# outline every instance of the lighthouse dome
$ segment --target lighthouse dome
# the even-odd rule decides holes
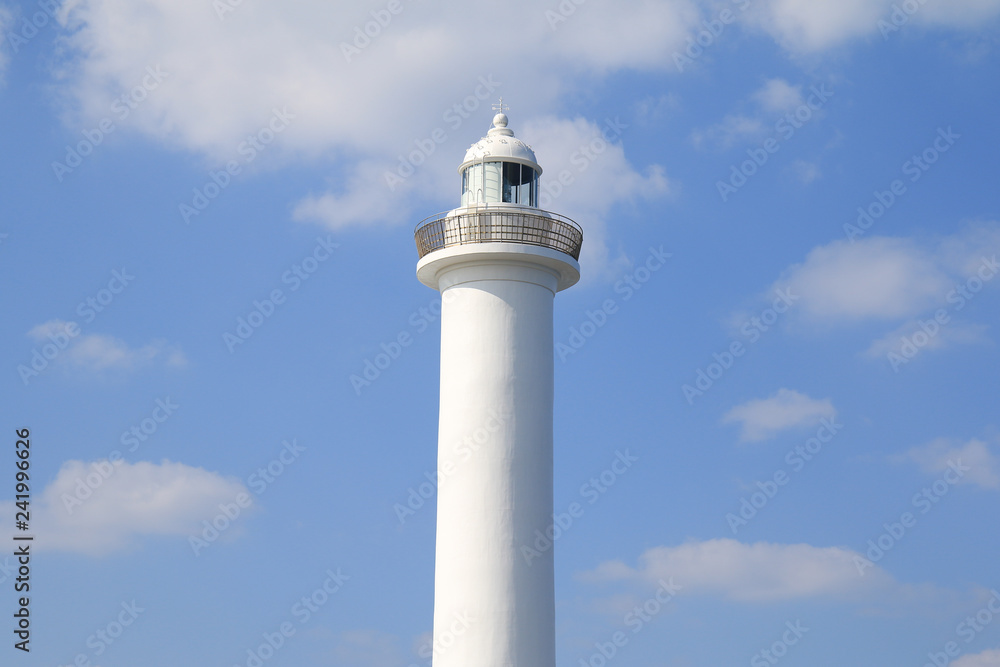
[[[509,118],[502,111],[494,116],[492,126],[486,135],[469,148],[458,170],[462,177],[462,191],[461,206],[508,204],[536,207],[539,193],[539,177],[542,170],[531,147],[515,137],[513,131],[507,127]]]
[[[472,163],[481,161],[485,158],[489,160],[499,160],[516,162],[530,166],[540,174],[542,170],[531,147],[519,139],[515,137],[513,131],[507,127],[508,117],[503,113],[497,113],[494,118],[492,126],[485,137],[479,140],[468,149],[462,164],[459,168],[460,173]]]

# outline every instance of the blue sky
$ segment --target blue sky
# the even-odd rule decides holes
[[[0,2],[0,152],[0,269],[2,275],[3,539],[13,545],[15,430],[31,432],[31,653],[13,649],[14,557],[0,556],[6,665],[425,666],[432,608],[439,324],[435,294],[416,280],[412,228],[420,219],[458,204],[462,155],[488,129],[498,97],[510,106],[510,128],[534,148],[543,166],[544,207],[574,218],[585,230],[581,283],[556,298],[555,509],[584,508],[555,541],[558,666],[693,667],[728,665],[1000,665],[997,511],[1000,507],[997,165],[998,0],[776,0],[546,3],[159,1]]]

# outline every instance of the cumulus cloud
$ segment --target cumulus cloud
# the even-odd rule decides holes
[[[366,161],[358,165],[346,183],[319,194],[309,194],[294,206],[293,220],[318,222],[331,229],[335,230],[355,225],[398,223],[406,219],[410,209],[404,202],[404,195],[409,194],[414,188],[431,180],[420,175],[413,181],[391,189],[386,185],[385,173],[392,173],[396,166],[388,162]],[[441,192],[459,192],[454,181],[450,190],[446,189]],[[457,156],[456,166],[461,157]]]
[[[1000,667],[1000,649],[989,649],[980,653],[962,656],[950,664],[954,667]]]
[[[220,512],[220,503],[234,503],[238,493],[249,493],[241,482],[206,470],[164,460],[160,465],[148,462],[129,463],[119,459],[113,463],[106,460],[87,462],[72,460],[64,463],[54,479],[36,497],[32,505],[32,527],[36,535],[36,547],[99,556],[134,547],[143,536],[187,536],[200,533],[203,520],[210,520]],[[13,500],[0,503],[0,516],[5,526],[12,525],[15,511]]]
[[[757,139],[766,134],[766,128],[763,118],[741,114],[728,114],[722,121],[706,128],[695,130],[692,134],[692,141],[697,149],[706,146],[712,146],[722,149],[727,149],[742,141]]]
[[[692,132],[692,140],[696,148],[713,147],[721,149],[727,149],[739,143],[750,141],[758,141],[773,133],[776,123],[788,113],[793,111],[806,102],[801,85],[794,85],[781,78],[768,79],[748,97],[748,103],[742,104],[751,108],[729,114],[716,124]],[[822,113],[820,108],[810,110],[813,115]]]
[[[787,112],[796,108],[804,102],[801,86],[794,86],[783,79],[775,78],[767,81],[753,96],[762,109],[771,112]]]
[[[937,25],[956,28],[975,28],[985,22],[996,18],[1000,13],[1000,0],[953,0],[947,3],[940,3],[928,2],[922,6],[921,11],[914,16],[914,20],[918,23],[932,26]]]
[[[792,169],[795,176],[799,181],[805,184],[813,182],[821,177],[822,173],[818,164],[800,159],[796,159],[792,165]]]
[[[914,462],[924,471],[930,474],[939,474],[950,468],[953,463],[961,462],[961,466],[968,466],[971,470],[965,471],[959,483],[974,484],[986,489],[1000,489],[1000,459],[987,442],[974,438],[964,443],[950,438],[938,438],[922,446],[913,448],[906,453],[905,458]]]
[[[391,156],[432,128],[443,102],[470,96],[479,76],[509,72],[518,76],[504,83],[504,93],[523,108],[550,111],[569,81],[598,78],[624,69],[672,71],[674,51],[682,51],[710,13],[694,0],[626,0],[616,3],[534,3],[524,0],[507,3],[502,13],[489,4],[463,3],[451,0],[428,5],[408,1],[380,27],[365,5],[301,0],[279,3],[242,3],[220,16],[217,4],[190,0],[76,0],[62,12],[68,58],[61,73],[71,85],[70,98],[89,122],[107,115],[114,98],[137,85],[147,66],[160,66],[169,75],[128,120],[127,127],[224,161],[247,134],[257,130],[273,108],[286,106],[298,115],[292,127],[281,137],[282,148],[308,154],[361,149],[362,157]],[[877,20],[889,13],[893,0],[774,0],[737,13],[751,29],[765,33],[793,52],[825,50],[858,36],[877,34]],[[1000,0],[955,0],[924,5],[912,22],[974,28],[1000,11]],[[490,26],[475,32],[476,49],[455,35],[469,35],[470,26]],[[497,70],[497,54],[503,54],[503,72]]]
[[[873,341],[864,354],[870,358],[880,358],[891,354],[902,355],[907,344],[913,345],[913,335],[922,332],[916,340],[923,342],[926,335],[926,342],[919,348],[923,350],[941,350],[956,344],[969,344],[985,342],[987,338],[987,326],[951,320],[942,326],[930,317],[924,319],[914,319],[908,321],[896,329]]]
[[[67,366],[88,371],[132,371],[161,359],[167,366],[184,366],[188,361],[181,350],[163,340],[156,340],[136,348],[115,337],[103,334],[81,334],[76,324],[59,320],[51,320],[30,329],[28,335],[40,345],[58,345],[58,341],[65,341],[65,345],[54,359],[54,363],[61,363]]]
[[[559,57],[576,66],[585,65],[599,72],[628,68],[663,69],[672,64],[671,55],[682,47],[690,30],[699,24],[700,14],[695,3],[684,0],[666,0],[659,2],[639,2],[633,1],[621,3],[596,3],[576,6],[575,11],[563,21],[554,20],[549,6],[525,3],[524,7],[531,13],[544,8],[546,19],[553,29],[551,33],[542,35],[543,39],[553,39],[553,50]]]
[[[787,269],[785,278],[779,281],[779,286],[790,290],[802,298],[797,310],[809,317],[822,320],[895,319],[923,312],[941,301],[950,286],[949,277],[929,252],[910,239],[879,237],[871,237],[852,244],[842,239],[811,250],[804,262]]]
[[[629,163],[625,151],[629,123],[617,116],[596,123],[579,117],[571,120],[545,116],[510,124],[517,137],[532,145],[543,171],[539,205],[573,218],[583,227],[585,239],[581,259],[589,268],[588,278],[608,272],[616,263],[607,244],[609,214],[614,206],[670,194],[675,188],[661,166],[653,164],[640,172]],[[294,217],[299,220],[314,220],[335,229],[352,225],[406,220],[410,209],[402,199],[411,190],[427,190],[453,194],[452,207],[458,206],[461,182],[457,170],[467,147],[456,150],[449,143],[450,159],[419,169],[393,192],[386,185],[384,174],[395,167],[390,164],[365,163],[343,191],[309,196],[295,207]]]
[[[934,309],[947,305],[950,293],[960,284],[971,278],[1000,251],[1000,228],[995,222],[974,224],[962,232],[930,242],[901,237],[862,236],[853,243],[839,239],[810,251],[803,262],[790,266],[761,299],[772,294],[775,289],[785,289],[800,298],[792,315],[816,324],[849,324],[863,321],[904,322],[915,317],[933,315]],[[954,339],[963,337],[956,331]]]
[[[572,5],[575,11],[553,26],[545,6],[520,0],[497,12],[492,6],[444,1],[430,6],[409,2],[381,28],[363,5],[302,0],[283,3],[243,3],[220,18],[211,4],[186,0],[83,0],[74,3],[66,22],[75,29],[64,40],[80,57],[75,69],[73,98],[87,115],[106,115],[112,99],[135,85],[147,65],[160,65],[169,76],[142,104],[128,125],[173,144],[226,160],[246,134],[255,132],[274,107],[288,107],[297,117],[281,138],[281,148],[311,155],[332,149],[360,150],[366,156],[393,156],[437,124],[444,109],[472,94],[480,76],[497,75],[503,84],[503,92],[524,109],[547,109],[563,88],[560,82],[568,73],[613,71],[621,68],[666,69],[670,53],[681,45],[701,16],[691,0]],[[471,26],[490,26],[476,33],[474,50],[454,35],[468,34]],[[373,38],[363,35],[368,22],[373,23]],[[497,53],[503,53],[503,71],[497,70]],[[517,73],[517,79],[504,81],[506,72]]]
[[[122,123],[116,138],[139,132],[169,147],[199,154],[213,170],[233,159],[249,172],[275,168],[294,160],[330,165],[328,184],[291,202],[292,218],[337,228],[417,220],[416,203],[457,192],[455,167],[466,147],[487,131],[491,103],[501,95],[513,103],[512,126],[526,139],[559,147],[559,140],[530,135],[530,128],[549,129],[552,124],[581,134],[578,120],[550,116],[569,88],[584,86],[621,70],[666,71],[674,69],[671,57],[701,28],[706,10],[693,0],[624,0],[618,3],[507,3],[501,13],[490,4],[402,2],[402,11],[376,23],[370,8],[357,4],[297,0],[281,3],[241,3],[220,15],[217,4],[190,0],[79,0],[65,5],[58,74],[69,127],[87,127],[112,115],[114,101],[141,84],[152,68],[163,76]],[[752,25],[793,48],[826,48],[876,18],[886,3],[869,0],[779,0],[740,14]],[[604,211],[638,196],[667,191],[670,183],[659,166],[635,166],[621,158],[620,176],[595,165],[564,201],[597,197]],[[802,99],[801,86],[771,78],[750,98],[754,113],[733,114],[704,132],[703,140],[724,145],[767,131],[773,115]],[[288,110],[289,125],[249,163],[239,146],[265,128],[275,109]],[[413,175],[394,188],[384,178],[437,130],[442,132]],[[611,264],[604,218],[589,228],[584,252],[605,256],[604,270]],[[614,178],[611,187],[582,188],[599,174]],[[963,0],[985,17],[995,2]],[[474,33],[475,49],[455,35],[469,35],[470,26],[490,26]],[[540,159],[552,178],[557,153]]]
[[[621,69],[670,69],[670,56],[700,24],[701,10],[690,0],[573,5],[573,13],[553,19],[550,8],[522,0],[498,15],[490,6],[447,3],[428,6],[409,4],[373,37],[352,42],[372,16],[360,6],[302,1],[280,5],[243,3],[220,18],[210,4],[169,0],[80,0],[66,13],[64,41],[76,58],[66,64],[71,124],[107,117],[114,99],[141,82],[147,67],[159,67],[166,76],[129,117],[126,129],[151,135],[165,144],[203,154],[213,166],[239,157],[238,145],[261,128],[275,108],[288,109],[295,118],[254,163],[255,170],[293,158],[337,159],[327,188],[304,195],[293,207],[293,218],[339,228],[351,225],[391,224],[414,220],[414,200],[426,193],[458,192],[455,168],[465,148],[487,130],[490,103],[501,94],[514,103],[511,123],[519,135],[535,143],[549,179],[560,173],[573,151],[591,139],[604,120],[565,119],[545,115],[574,77],[599,77]],[[599,220],[582,219],[587,235],[584,252],[592,266],[609,267],[606,218],[612,206],[670,190],[669,181],[659,166],[635,167],[627,161],[620,143],[589,165],[560,199],[560,206],[595,205]],[[391,189],[383,178],[438,128],[445,138],[404,183]],[[476,50],[449,36],[468,32],[468,25],[491,25],[477,37]],[[774,106],[792,92],[770,81],[761,101]],[[504,71],[496,71],[495,53],[504,53]]]
[[[746,24],[771,36],[779,44],[793,54],[817,53],[838,47],[857,39],[894,34],[891,23],[893,6],[903,4],[893,0],[775,0],[767,3],[757,3],[744,14]],[[936,27],[969,28],[1000,16],[1000,0],[955,0],[947,3],[926,2],[912,15],[904,14],[906,21],[902,29],[913,29],[917,26]]]
[[[6,4],[0,4],[0,34],[6,35],[13,28],[14,22],[14,18],[12,13]],[[10,58],[5,49],[0,49],[0,85],[4,80],[4,75],[9,64]]]
[[[584,228],[584,244],[580,262],[587,265],[591,277],[620,268],[609,244],[609,222],[613,207],[642,199],[649,199],[671,194],[676,188],[660,165],[651,165],[641,172],[632,167],[625,155],[629,126],[622,118],[609,118],[600,123],[579,118],[568,120],[552,117],[546,117],[528,121],[522,135],[530,138],[537,157],[544,170],[540,205],[575,219]],[[552,187],[557,181],[570,183],[560,189]]]
[[[740,438],[744,441],[761,441],[772,437],[783,430],[814,425],[824,418],[833,418],[837,413],[829,399],[816,400],[796,391],[783,388],[767,399],[756,399],[737,406],[728,411],[723,418],[724,423],[739,422],[741,426]]]
[[[705,541],[690,541],[675,547],[654,547],[640,555],[638,566],[633,568],[620,561],[606,562],[584,575],[584,579],[592,581],[636,581],[653,584],[662,579],[667,580],[672,576],[675,583],[683,587],[684,594],[718,595],[732,600],[751,603],[808,598],[843,598],[863,595],[870,591],[898,586],[886,572],[875,565],[866,568],[863,576],[859,575],[857,559],[864,557],[852,550],[836,547],[816,547],[805,544],[742,543],[732,539],[714,539]]]
[[[831,48],[851,39],[876,32],[878,19],[884,14],[891,4],[891,0],[775,0],[768,3],[758,3],[746,13],[749,24],[767,33],[786,49],[795,53],[816,52]]]

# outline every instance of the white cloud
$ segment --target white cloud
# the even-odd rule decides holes
[[[272,168],[290,161],[327,161],[332,169],[328,187],[293,202],[293,217],[335,227],[413,222],[434,210],[415,211],[415,202],[457,192],[455,168],[465,148],[487,131],[490,103],[502,94],[512,105],[512,128],[538,145],[560,143],[528,132],[549,125],[576,126],[579,121],[547,117],[568,92],[625,69],[669,71],[675,67],[670,56],[701,28],[705,13],[694,0],[627,0],[617,3],[562,3],[573,9],[564,22],[551,17],[560,4],[507,3],[501,13],[489,4],[449,1],[428,5],[409,2],[358,49],[351,44],[373,19],[368,8],[358,4],[297,0],[281,3],[241,3],[220,18],[214,4],[192,0],[79,0],[67,5],[58,75],[66,102],[66,123],[75,129],[112,116],[113,101],[142,82],[148,67],[159,68],[166,76],[124,120],[116,138],[134,131],[206,158],[206,169],[243,158],[237,148],[265,126],[274,108],[286,109],[295,117],[246,171]],[[779,37],[791,31],[813,46],[829,44],[843,25],[854,25],[873,3],[860,0],[779,0],[757,22]],[[592,188],[605,210],[638,194],[666,191],[668,182],[659,167],[636,168],[622,158],[612,188]],[[392,192],[382,176],[438,128],[446,136],[411,178]],[[704,139],[725,145],[767,131],[766,122],[754,114],[734,114],[706,131]],[[751,98],[768,114],[801,99],[801,89],[781,79],[771,79]],[[589,230],[585,253],[609,254],[603,221]],[[564,155],[552,153],[541,159],[550,176]],[[473,112],[453,110],[470,100]],[[474,31],[475,49],[464,38]]]
[[[875,589],[897,586],[889,575],[877,566],[867,567],[861,577],[855,559],[864,557],[854,551],[837,547],[815,547],[805,544],[784,545],[763,542],[745,544],[732,539],[715,539],[704,541],[690,541],[676,547],[656,547],[648,550],[639,557],[639,566],[633,569],[620,561],[606,562],[583,577],[595,581],[632,580],[655,584],[658,580],[673,577],[674,582],[683,587],[683,593],[719,595],[741,602],[767,602],[779,600],[822,597],[841,598],[862,595]]]
[[[14,27],[14,18],[12,13],[6,4],[0,4],[0,35],[6,36]],[[0,85],[4,80],[4,75],[9,64],[10,58],[5,47],[0,50]]]
[[[771,302],[775,289],[786,289],[799,298],[790,316],[816,324],[850,324],[863,321],[895,321],[901,323],[914,318],[925,319],[933,317],[935,309],[947,306],[949,292],[984,268],[984,260],[1000,253],[1000,227],[994,222],[980,222],[950,236],[920,241],[910,238],[871,236],[859,238],[852,243],[845,240],[837,240],[810,250],[803,262],[788,267],[774,284],[761,295],[761,301]],[[969,339],[970,330],[945,334],[942,342]],[[875,342],[872,349],[879,350],[885,346],[884,340]],[[991,288],[1000,283],[989,278],[985,283]],[[744,320],[741,312],[733,315],[733,322]]]
[[[780,118],[803,104],[802,87],[793,85],[781,78],[774,78],[767,81],[748,97],[754,108],[753,112],[728,113],[720,122],[703,129],[697,129],[692,132],[692,141],[697,149],[709,145],[722,149],[728,149],[738,143],[761,140],[769,134],[769,129],[773,128]],[[820,110],[815,110],[811,113],[818,114]]]
[[[972,439],[965,443],[946,438],[938,438],[925,445],[911,449],[906,453],[906,457],[916,463],[924,471],[930,474],[939,474],[950,468],[952,461],[972,469],[965,471],[959,483],[971,483],[987,489],[1000,489],[1000,460],[987,443],[977,439]]]
[[[142,81],[146,66],[159,66],[169,75],[127,119],[126,128],[149,134],[166,143],[208,155],[216,161],[229,159],[247,134],[258,131],[274,107],[288,107],[297,117],[269,153],[290,151],[298,155],[327,155],[332,150],[352,161],[390,159],[439,124],[442,111],[474,92],[479,76],[498,75],[503,81],[503,93],[521,109],[549,113],[566,89],[624,69],[673,71],[672,53],[684,49],[707,15],[694,0],[626,0],[616,3],[534,3],[527,0],[506,3],[501,13],[490,4],[446,1],[427,6],[406,0],[397,14],[358,50],[352,43],[373,17],[364,5],[303,0],[274,3],[242,3],[220,18],[212,3],[189,0],[78,0],[62,13],[69,29],[62,34],[68,56],[58,76],[70,86],[68,97],[78,112],[70,115],[73,127],[108,116],[113,100]],[[877,32],[875,21],[889,10],[892,0],[777,0],[755,5],[741,16],[793,50],[821,50],[855,35]],[[922,20],[974,27],[997,12],[1000,0],[963,0],[921,9]],[[552,18],[561,5],[573,10],[563,21]],[[464,38],[474,33],[475,49]],[[497,54],[502,54],[502,70],[497,70]],[[356,49],[345,57],[344,46]]]
[[[92,462],[68,461],[62,465],[54,480],[45,487],[32,504],[32,527],[37,536],[36,547],[98,556],[134,547],[143,535],[187,536],[200,533],[203,520],[211,520],[220,512],[219,503],[234,503],[238,493],[250,493],[239,480],[224,477],[206,470],[164,460],[161,464],[145,462],[129,463],[119,459],[115,464],[105,460]],[[14,501],[0,503],[0,514],[6,527],[13,523]]]
[[[823,176],[818,164],[799,159],[796,159],[791,166],[794,174],[799,181],[805,184],[811,183]]]
[[[55,337],[66,337],[68,338],[72,336],[72,330],[71,323],[56,319],[47,321],[34,327],[28,331],[28,335],[38,341],[43,341],[48,338]]]
[[[756,101],[765,111],[778,113],[790,111],[795,109],[804,103],[801,86],[794,86],[783,79],[775,78],[767,81],[753,96]]]
[[[963,278],[974,275],[983,267],[985,259],[991,259],[1000,252],[1000,224],[989,221],[978,221],[960,233],[940,239],[937,249],[937,254],[941,263],[946,269]]]
[[[810,318],[825,320],[894,319],[922,313],[942,301],[951,284],[948,276],[931,254],[909,239],[880,237],[871,237],[852,243],[840,240],[812,249],[803,263],[790,267],[775,287],[789,289],[801,299],[795,310]]]
[[[767,33],[786,49],[794,53],[822,51],[836,46],[850,39],[876,32],[878,19],[886,12],[892,0],[776,0],[768,3],[758,3],[746,13],[750,23]]]
[[[410,209],[401,198],[416,185],[429,180],[418,176],[414,182],[402,184],[396,193],[386,185],[384,174],[394,169],[394,165],[369,161],[359,164],[343,188],[338,187],[321,194],[307,196],[296,204],[293,213],[293,219],[300,221],[310,221],[319,222],[334,230],[354,225],[397,223],[407,218]],[[451,189],[442,192],[459,192],[453,181]],[[456,165],[462,159],[458,155]]]
[[[1000,649],[989,649],[977,654],[966,655],[959,658],[951,663],[952,667],[1000,667]]]
[[[574,7],[573,13],[553,26],[545,14],[551,7],[521,0],[498,12],[490,5],[448,2],[427,6],[409,2],[349,63],[342,50],[373,17],[360,5],[302,0],[280,4],[242,3],[220,20],[210,3],[172,0],[81,0],[68,15],[76,30],[64,40],[80,58],[67,65],[74,111],[68,118],[73,126],[107,116],[114,98],[139,83],[147,66],[158,66],[168,75],[122,125],[171,145],[206,155],[211,169],[228,159],[241,160],[236,148],[248,135],[259,130],[275,108],[286,108],[296,116],[252,166],[255,170],[293,159],[336,159],[327,188],[303,195],[293,206],[293,218],[339,229],[351,225],[411,223],[437,210],[415,210],[415,201],[460,195],[456,168],[468,146],[488,130],[491,104],[502,94],[511,105],[512,129],[537,147],[548,178],[556,176],[574,151],[602,123],[546,117],[566,88],[579,80],[627,68],[663,70],[673,67],[669,56],[697,24],[701,14],[692,0],[629,0],[613,5],[590,3]],[[573,201],[596,205],[596,213],[576,206],[586,233],[585,258],[593,266],[608,267],[605,223],[611,206],[667,191],[669,184],[660,167],[634,168],[617,144],[576,177],[576,184],[559,199],[559,211],[572,216]],[[391,191],[383,176],[438,128],[446,137],[403,184]],[[475,48],[455,35],[469,35],[471,25],[490,27],[475,32]],[[498,70],[496,53],[504,54]]]
[[[112,336],[101,334],[80,334],[78,327],[76,337],[72,336],[71,323],[60,320],[50,320],[31,329],[27,334],[39,343],[46,344],[53,343],[53,337],[67,341],[65,347],[54,360],[73,367],[90,371],[103,371],[108,370],[131,371],[148,364],[157,359],[163,359],[168,366],[183,366],[188,362],[182,351],[162,340],[155,340],[139,348],[133,348],[123,341]]]
[[[951,0],[945,3],[928,2],[923,5],[921,10],[913,16],[916,22],[928,25],[939,25],[951,27],[972,29],[980,27],[984,23],[997,17],[1000,13],[1000,0]]]
[[[559,57],[576,66],[585,65],[601,72],[630,67],[660,69],[673,66],[672,53],[683,46],[689,31],[697,25],[700,15],[695,3],[684,0],[663,0],[656,2],[631,0],[618,3],[606,3],[568,4],[576,9],[564,23],[555,23],[555,33],[543,33],[540,38],[553,40],[554,50]],[[522,8],[527,16],[566,5],[525,3]],[[508,11],[518,11],[516,7],[510,7]],[[551,14],[545,13],[546,18],[551,20]]]
[[[584,242],[581,262],[588,266],[587,280],[609,272],[616,264],[607,245],[609,215],[613,206],[670,194],[674,186],[659,165],[651,165],[640,173],[628,162],[622,137],[629,132],[628,123],[617,117],[594,122],[581,118],[569,120],[552,117],[541,117],[510,125],[515,135],[531,145],[543,169],[540,205],[575,219],[584,228]],[[410,210],[399,193],[391,193],[382,174],[396,165],[365,163],[343,192],[310,196],[298,204],[293,215],[299,221],[318,221],[334,229],[356,224],[405,220]],[[405,192],[427,190],[452,194],[451,207],[458,207],[461,183],[457,170],[467,146],[452,151],[452,144],[447,144],[449,159],[424,166],[397,188]],[[564,172],[569,176],[559,181]],[[426,216],[438,211],[426,211]]]
[[[138,348],[131,348],[121,340],[107,335],[93,334],[84,336],[68,350],[69,360],[75,365],[92,370],[118,369],[129,371],[148,363],[161,356],[166,356],[168,365],[183,365],[185,362],[183,354],[171,348],[165,341],[157,340]]]
[[[893,6],[903,4],[895,0],[774,0],[768,3],[756,3],[745,15],[748,24],[766,33],[792,53],[816,53],[840,46],[852,40],[871,37],[882,38],[879,21],[891,22]],[[903,30],[912,30],[918,25],[933,27],[973,28],[997,17],[1000,12],[1000,0],[953,0],[945,3],[926,2],[912,16],[906,15],[907,23],[903,25]],[[896,32],[886,32],[891,38]]]
[[[585,280],[620,269],[608,246],[608,228],[612,208],[619,204],[668,195],[675,189],[660,165],[650,165],[641,173],[631,166],[625,154],[626,141],[596,142],[602,131],[611,136],[618,132],[627,137],[628,127],[614,129],[621,119],[611,118],[599,123],[579,118],[572,120],[547,117],[526,122],[523,132],[516,130],[518,135],[530,139],[543,170],[543,193],[547,183],[552,187],[565,171],[573,180],[556,196],[556,189],[548,189],[549,198],[541,198],[539,204],[575,219],[584,228],[584,243],[580,261],[589,268]]]
[[[665,117],[669,114],[679,109],[681,105],[679,97],[673,93],[650,96],[643,99],[636,103],[635,114],[637,121],[645,125],[649,125],[664,122]]]
[[[274,3],[241,3],[220,18],[213,3],[190,0],[78,0],[62,13],[69,29],[62,35],[69,57],[59,75],[72,86],[70,96],[88,122],[107,116],[113,99],[141,82],[145,67],[159,65],[169,76],[128,119],[127,126],[168,143],[227,160],[245,135],[258,129],[274,107],[288,106],[298,117],[281,139],[282,148],[309,155],[358,150],[361,160],[392,157],[439,122],[442,101],[458,101],[472,92],[480,75],[512,73],[502,92],[522,108],[547,113],[566,89],[623,69],[673,71],[672,53],[683,51],[709,14],[694,0],[625,0],[615,3],[535,3],[524,0],[506,3],[501,13],[489,4],[446,0],[429,6],[404,0],[401,12],[379,28],[365,5],[302,0]],[[893,0],[774,0],[737,13],[794,52],[823,50],[856,36],[877,33],[876,20],[889,12]],[[924,6],[917,15],[920,21],[974,28],[997,13],[1000,0],[956,0]],[[352,43],[369,22],[375,34],[358,52]],[[497,70],[497,54],[502,54],[503,70]],[[571,13],[561,17],[559,7],[568,7]],[[356,50],[345,56],[345,45]]]
[[[987,340],[985,325],[977,325],[961,322],[951,319],[944,326],[934,322],[933,317],[912,319],[884,336],[873,341],[864,355],[871,358],[879,358],[892,354],[903,355],[905,344],[914,345],[913,334],[923,331],[926,336],[926,342],[918,348],[922,350],[942,350],[954,344],[965,344],[980,343]],[[925,337],[921,336],[917,340],[922,343]]]
[[[629,68],[663,70],[672,65],[668,55],[681,46],[700,16],[691,0],[630,0],[612,5],[593,3],[580,6],[553,30],[545,14],[549,7],[524,0],[506,5],[502,13],[488,5],[450,1],[427,6],[405,1],[401,10],[361,50],[346,57],[343,50],[373,18],[363,5],[302,0],[280,3],[242,3],[220,20],[211,4],[189,0],[81,0],[70,13],[70,23],[78,28],[65,39],[82,57],[73,72],[74,96],[90,119],[106,115],[114,97],[136,85],[147,65],[160,65],[169,75],[129,120],[129,126],[168,142],[226,160],[248,133],[256,131],[274,107],[288,107],[297,117],[280,139],[284,149],[315,155],[330,149],[359,151],[362,158],[393,157],[416,138],[426,136],[445,110],[474,92],[479,77],[494,73],[504,85],[502,93],[522,109],[547,109],[558,96],[567,76]],[[475,48],[455,36],[467,35],[475,29]],[[497,53],[503,53],[503,69],[497,69]]]
[[[724,117],[722,121],[707,128],[693,131],[691,140],[697,149],[710,144],[718,148],[727,149],[740,142],[757,139],[765,135],[765,125],[763,119],[740,114],[731,114]]]
[[[837,413],[829,399],[816,400],[796,391],[782,388],[772,396],[765,399],[752,400],[729,410],[723,418],[724,423],[737,422],[741,424],[741,441],[759,441],[772,437],[782,430],[818,424],[822,418],[833,418]]]

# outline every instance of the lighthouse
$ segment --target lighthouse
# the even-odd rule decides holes
[[[552,547],[537,549],[540,535],[550,534],[553,520],[553,306],[555,294],[578,282],[582,229],[569,218],[537,208],[542,170],[531,147],[513,135],[502,101],[486,136],[471,146],[458,170],[462,182],[459,208],[423,220],[414,231],[418,251],[417,278],[442,294],[438,479],[433,636],[433,667],[555,667],[554,579]]]

